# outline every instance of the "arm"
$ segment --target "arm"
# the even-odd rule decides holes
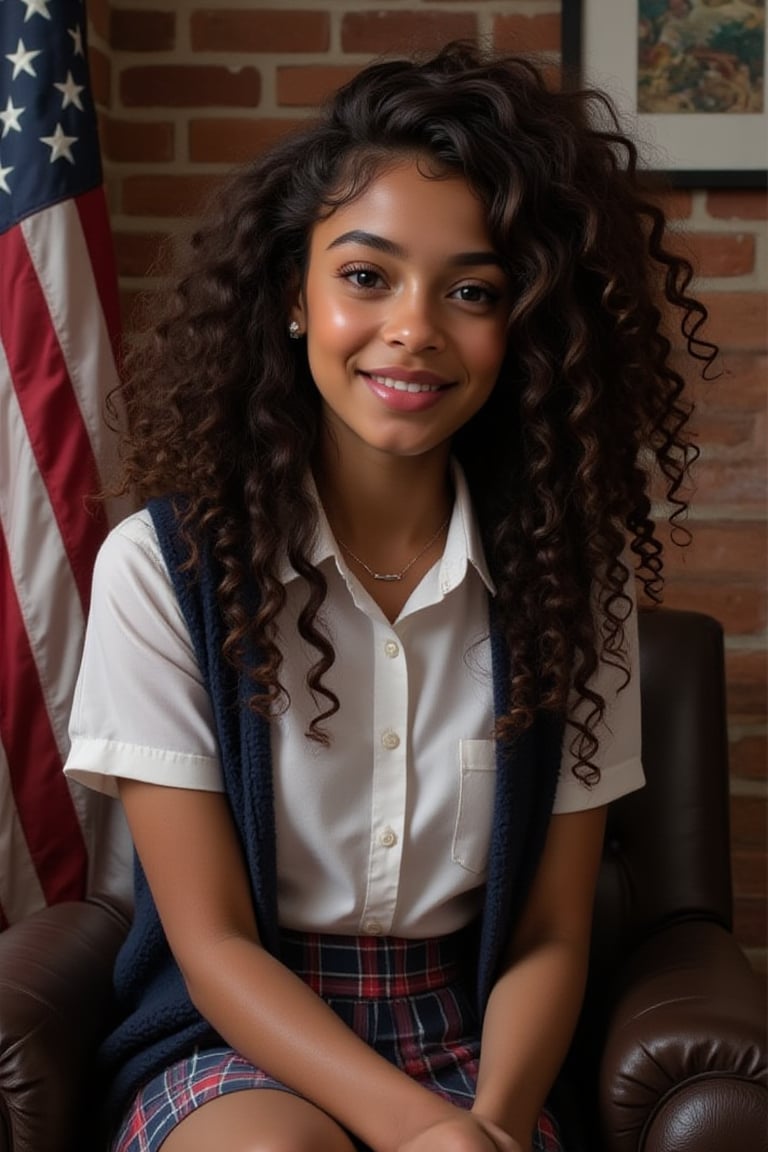
[[[513,1152],[512,1144],[486,1136],[483,1125],[409,1078],[356,1036],[311,989],[260,946],[245,869],[224,794],[168,787],[123,779],[119,788],[134,839],[171,948],[182,971],[193,1003],[230,1045],[359,1135],[376,1152],[396,1152],[407,1147],[419,1152],[494,1152]],[[454,1127],[469,1129],[466,1142],[444,1142],[443,1136]],[[422,1143],[423,1133],[435,1132]]]
[[[480,1073],[474,1111],[501,1126],[517,1140],[523,1152],[529,1152],[531,1135],[541,1108],[569,1046],[581,1006],[587,970],[593,901],[605,827],[605,807],[553,816],[539,869],[525,908],[508,949],[506,966],[489,998],[483,1026]]]

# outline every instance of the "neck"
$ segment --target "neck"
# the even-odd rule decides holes
[[[374,452],[369,459],[349,464],[328,452],[324,453],[315,469],[315,480],[328,520],[337,537],[357,550],[371,546],[380,558],[394,552],[407,552],[423,545],[449,515],[453,498],[450,479],[448,451],[432,457],[398,458]]]

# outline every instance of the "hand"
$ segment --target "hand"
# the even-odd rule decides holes
[[[524,1152],[519,1143],[491,1121],[471,1113],[457,1110],[457,1115],[432,1125],[398,1147],[398,1152]]]

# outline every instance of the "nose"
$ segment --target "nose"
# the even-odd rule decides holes
[[[412,353],[441,350],[445,344],[444,333],[432,301],[421,291],[415,289],[392,298],[382,331],[383,338],[390,346],[402,348]]]

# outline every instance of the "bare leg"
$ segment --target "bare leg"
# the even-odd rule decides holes
[[[202,1105],[180,1122],[163,1143],[161,1152],[354,1152],[354,1146],[342,1129],[331,1117],[309,1102],[290,1093],[265,1088],[232,1092],[221,1096]]]

